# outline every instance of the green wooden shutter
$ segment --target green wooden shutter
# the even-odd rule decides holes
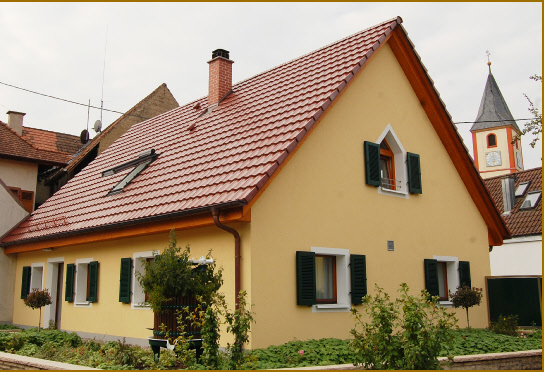
[[[22,279],[21,294],[21,299],[26,299],[30,291],[31,273],[31,267],[29,266],[24,266],[23,269]]]
[[[317,303],[316,299],[315,262],[315,253],[311,252],[297,251],[296,254],[297,294],[297,305],[303,305],[310,306]]]
[[[119,298],[119,302],[130,303],[131,285],[131,278],[132,258],[121,258],[120,277]]]
[[[350,257],[351,286],[351,301],[353,305],[358,305],[362,304],[362,299],[367,293],[366,263],[366,256],[362,255],[352,254]]]
[[[471,287],[470,262],[466,261],[459,261],[459,269],[460,285],[461,287],[466,286]]]
[[[69,302],[73,302],[74,298],[74,284],[75,268],[75,264],[67,264],[66,267],[66,276],[65,297],[65,301]]]
[[[89,282],[88,284],[89,288],[87,301],[92,302],[96,302],[97,300],[98,275],[98,263],[97,261],[93,261],[89,263]]]
[[[366,141],[364,143],[365,169],[366,184],[378,187],[381,186],[380,158],[380,146],[381,145]]]
[[[425,287],[431,296],[438,296],[439,292],[438,273],[437,260],[433,259],[424,259],[425,279]]]
[[[408,179],[408,189],[410,193],[422,194],[421,176],[420,159],[419,155],[407,152],[407,157]]]

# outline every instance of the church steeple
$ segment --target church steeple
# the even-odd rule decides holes
[[[489,73],[477,116],[475,122],[470,130],[473,136],[474,158],[476,165],[479,170],[482,177],[486,178],[504,174],[513,173],[517,171],[523,170],[523,165],[521,149],[521,144],[519,140],[512,143],[517,134],[521,132],[514,119],[491,71],[491,63],[488,58]]]

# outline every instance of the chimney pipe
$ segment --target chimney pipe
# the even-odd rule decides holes
[[[8,117],[8,126],[21,136],[22,136],[23,118],[26,114],[24,113],[12,111],[8,111],[7,113]]]
[[[209,85],[208,106],[215,106],[229,93],[232,88],[232,65],[233,61],[229,59],[229,51],[222,49],[217,49],[212,52],[212,60],[208,61],[209,67]]]
[[[509,215],[514,207],[516,201],[515,196],[515,175],[507,175],[501,178],[501,182],[503,195],[503,205],[504,209],[502,215]]]

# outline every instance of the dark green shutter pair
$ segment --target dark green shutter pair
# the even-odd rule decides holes
[[[364,144],[365,166],[365,172],[366,184],[378,187],[381,186],[380,157],[380,145],[372,142],[365,141]],[[407,155],[408,181],[408,192],[413,193],[422,194],[422,192],[420,158],[418,154],[408,152]]]
[[[431,296],[439,296],[438,270],[438,261],[434,259],[424,259],[425,279],[425,287]],[[459,261],[459,276],[460,286],[466,286],[471,287],[470,264],[468,261]]]
[[[93,261],[88,264],[89,276],[89,281],[87,284],[89,289],[87,299],[85,299],[89,302],[97,302],[98,282],[98,274],[99,264],[97,261]],[[76,269],[75,264],[67,264],[66,269],[66,280],[65,297],[65,301],[70,302],[74,302],[74,289],[75,277]]]
[[[316,294],[316,283],[315,276],[316,272],[315,263],[315,252],[297,251],[296,256],[297,295],[297,305],[311,306],[317,303]],[[366,257],[363,255],[350,255],[351,287],[351,292],[352,304],[357,305],[362,303],[362,298],[367,294],[366,271]]]
[[[30,266],[26,266],[24,267],[23,268],[22,280],[21,295],[21,299],[26,299],[26,298],[30,292],[31,271],[31,267]]]
[[[130,303],[131,287],[131,280],[132,258],[121,258],[120,276],[119,297],[119,302],[126,303]]]

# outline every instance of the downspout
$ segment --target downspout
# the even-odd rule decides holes
[[[219,212],[217,208],[212,208],[211,210],[214,222],[217,227],[233,235],[235,240],[235,305],[237,309],[239,305],[239,301],[238,296],[240,292],[241,288],[241,282],[240,273],[241,269],[240,264],[240,236],[238,232],[234,229],[223,224],[219,220]]]

